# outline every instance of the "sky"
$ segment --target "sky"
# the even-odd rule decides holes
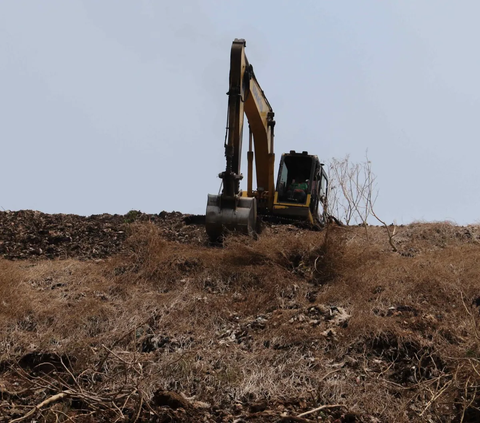
[[[225,167],[224,150],[230,47],[235,38],[247,39],[246,54],[276,115],[276,167],[282,152],[297,150],[316,154],[324,163],[349,156],[352,162],[371,161],[377,184],[376,214],[388,223],[406,224],[415,221],[452,221],[458,224],[480,223],[479,167],[477,161],[480,154],[480,56],[478,52],[480,3],[474,0],[330,1],[325,0],[271,1],[184,0],[180,2],[160,0],[0,1],[0,167],[1,171],[0,208],[4,210],[32,209],[48,213],[71,213],[83,215],[109,213],[178,211],[203,215],[208,193],[217,193],[221,184],[218,175]]]

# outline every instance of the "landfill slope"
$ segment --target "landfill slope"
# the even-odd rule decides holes
[[[210,245],[200,219],[175,212],[149,215],[133,211],[124,216],[103,214],[98,216],[50,215],[32,211],[0,212],[0,421],[149,422],[418,422],[480,422],[480,356],[479,317],[480,297],[479,226],[460,227],[449,223],[418,223],[391,229],[392,243],[384,227],[350,227],[331,225],[320,233],[288,225],[267,224],[257,239],[229,233],[222,245]]]

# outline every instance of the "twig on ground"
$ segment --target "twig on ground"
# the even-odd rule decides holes
[[[108,353],[112,355],[120,361],[133,369],[137,374],[141,376],[141,372],[133,365],[136,363],[130,363],[127,361],[118,356],[118,355],[103,344],[102,345],[102,346]]]
[[[453,381],[449,380],[444,386],[437,394],[432,397],[420,415],[421,418],[424,414],[437,399],[445,392],[451,383]]]
[[[64,398],[72,394],[72,391],[67,390],[60,393],[54,395],[48,398],[36,406],[26,414],[23,416],[13,420],[11,420],[11,423],[21,422],[21,421],[25,420],[31,416],[35,414],[35,412],[36,412],[45,406]]]
[[[320,381],[324,381],[329,375],[330,377],[330,375],[342,370],[341,368],[337,369],[331,371],[327,373],[323,376],[321,377]]]
[[[342,404],[335,404],[331,405],[323,405],[312,410],[299,414],[297,417],[302,417],[316,412],[325,409],[334,408],[338,408],[342,407],[346,408],[346,406]]]
[[[110,348],[112,349],[120,342],[126,338],[131,334],[135,332],[138,328],[144,325],[149,322],[152,318],[154,319],[158,316],[157,312],[155,312],[142,322],[138,324],[133,328],[129,330],[122,336],[114,342]],[[100,372],[103,367],[111,352],[107,352],[107,353],[99,363],[97,366],[97,371]],[[111,350],[106,349],[109,351]]]
[[[138,411],[136,415],[135,419],[133,423],[136,423],[138,420],[140,416],[142,410],[143,404],[143,396],[140,392],[140,403],[138,407]]]
[[[477,387],[475,387],[475,390],[471,400],[466,404],[464,403],[461,416],[460,423],[463,423],[465,418],[465,414],[468,408],[469,409],[470,408],[477,397]],[[465,400],[467,400],[468,396],[468,386],[470,379],[469,377],[466,383],[465,382],[464,392]]]

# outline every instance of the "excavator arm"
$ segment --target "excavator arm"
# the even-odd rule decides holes
[[[274,157],[273,144],[275,123],[273,110],[258,82],[245,54],[245,40],[237,39],[232,43],[230,66],[230,77],[228,108],[227,141],[225,147],[225,154],[227,161],[226,172],[221,176],[228,193],[230,195],[239,193],[239,182],[242,178],[240,174],[244,117],[246,115],[255,148],[255,157],[257,184],[261,190],[273,192],[274,186]],[[249,153],[253,153],[251,143],[251,135],[249,141]],[[238,184],[227,183],[229,178]],[[249,169],[249,177],[252,175]]]
[[[207,232],[211,238],[217,238],[222,235],[224,228],[239,230],[243,232],[253,232],[256,224],[257,204],[261,211],[272,207],[274,194],[274,112],[258,82],[245,54],[245,39],[235,39],[232,45],[230,61],[230,69],[228,99],[228,112],[227,133],[225,145],[226,169],[219,175],[224,185],[220,196],[209,195],[207,204],[206,223]],[[250,130],[249,139],[248,162],[248,187],[246,195],[240,191],[241,169],[241,161],[244,118],[246,114]],[[252,189],[253,169],[253,162],[252,137],[255,150],[256,179],[258,188],[254,193]]]

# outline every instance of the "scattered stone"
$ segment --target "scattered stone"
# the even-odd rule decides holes
[[[268,405],[267,401],[263,400],[255,402],[251,404],[250,405],[249,410],[251,413],[255,413],[263,411],[267,409]]]
[[[154,394],[152,399],[152,403],[156,406],[167,406],[175,410],[179,408],[187,409],[192,406],[188,400],[178,393],[171,391],[157,390]]]

